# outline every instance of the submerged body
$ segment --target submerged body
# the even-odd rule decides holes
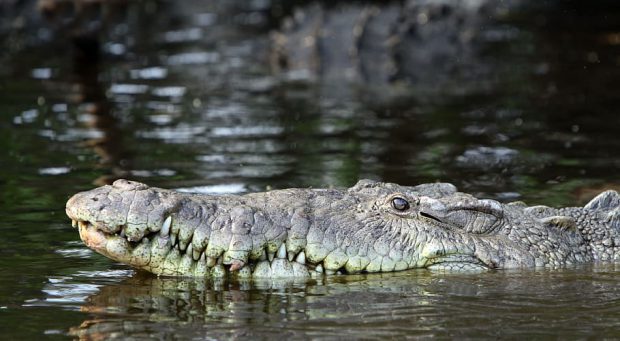
[[[241,277],[303,277],[320,274],[398,271],[415,268],[450,270],[472,270],[547,267],[551,268],[586,262],[615,261],[620,258],[620,194],[614,191],[603,192],[585,206],[559,209],[542,206],[528,207],[521,203],[502,204],[493,200],[481,200],[456,190],[453,185],[445,183],[424,184],[411,187],[365,180],[348,189],[288,189],[242,195],[197,195],[150,187],[138,182],[119,180],[112,184],[76,194],[67,203],[66,210],[87,246],[112,259],[159,275],[180,276],[224,276],[229,272]]]

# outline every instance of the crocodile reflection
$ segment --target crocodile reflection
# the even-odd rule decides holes
[[[243,338],[260,337],[313,338],[340,338],[344,335],[363,335],[367,338],[394,337],[428,337],[464,335],[495,335],[488,326],[503,320],[494,321],[493,316],[505,316],[504,321],[520,321],[515,334],[528,335],[548,324],[564,318],[589,321],[596,325],[608,324],[613,316],[594,322],[593,310],[615,309],[617,288],[617,265],[577,267],[560,271],[508,271],[473,274],[433,273],[417,270],[395,273],[336,276],[311,281],[273,280],[260,281],[202,280],[157,277],[139,272],[119,283],[104,286],[89,297],[81,310],[88,318],[68,332],[71,336],[82,339],[108,339],[115,336],[146,338]],[[581,327],[576,325],[566,330],[552,332],[568,335]],[[576,306],[569,312],[552,308]],[[587,307],[574,305],[585,300],[590,303]],[[485,323],[471,324],[478,320]]]
[[[357,317],[358,311],[369,310],[378,303],[397,307],[430,305],[424,296],[434,296],[425,289],[440,279],[427,276],[416,277],[417,271],[406,274],[353,275],[307,280],[300,279],[232,280],[223,278],[206,281],[202,279],[157,277],[144,273],[139,273],[119,283],[105,286],[88,298],[81,311],[89,314],[89,318],[69,331],[70,335],[86,339],[106,339],[115,334],[128,336],[151,335],[155,333],[165,337],[192,329],[192,336],[203,331],[216,329],[225,334],[229,332],[253,334],[278,333],[277,324],[284,320],[309,330],[324,325],[326,319],[337,317]],[[338,336],[339,328],[332,330],[328,326],[320,334]],[[474,295],[475,287],[458,289]],[[189,325],[193,327],[180,329],[177,325]],[[228,329],[220,330],[228,324]]]

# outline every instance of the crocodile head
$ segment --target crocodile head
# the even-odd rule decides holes
[[[444,183],[426,184],[413,187],[363,180],[350,189],[290,189],[240,195],[196,195],[155,188],[134,181],[118,180],[112,184],[76,194],[67,203],[66,210],[87,246],[111,259],[161,275],[184,276],[223,276],[230,272],[243,277],[272,277],[307,276],[319,273],[385,272],[417,268],[471,270],[541,266],[575,260],[575,251],[582,242],[578,234],[568,233],[551,222],[542,220],[519,205],[504,205],[492,200],[480,200],[470,195],[458,192],[453,185]]]

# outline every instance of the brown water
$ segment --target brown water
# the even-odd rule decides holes
[[[281,335],[297,338],[511,337],[619,337],[620,283],[616,266],[588,266],[556,271],[502,271],[478,274],[445,274],[417,271],[389,274],[333,277],[317,282],[237,282],[156,278],[105,259],[84,247],[64,214],[64,203],[72,193],[124,177],[163,187],[210,193],[244,193],[268,188],[348,186],[365,177],[407,184],[441,180],[452,182],[465,191],[503,201],[522,200],[532,204],[579,205],[603,189],[620,187],[619,91],[620,77],[620,10],[613,5],[581,7],[564,3],[528,6],[485,28],[472,63],[456,64],[456,73],[442,76],[450,82],[376,88],[325,81],[290,81],[271,73],[267,62],[270,30],[278,24],[260,2],[242,6],[180,2],[143,2],[108,8],[100,29],[102,57],[95,61],[77,54],[63,25],[40,20],[21,28],[19,20],[3,20],[0,78],[0,331],[6,339],[53,338],[267,338]]]

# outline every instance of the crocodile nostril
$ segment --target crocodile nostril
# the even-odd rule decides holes
[[[122,179],[120,179],[113,182],[112,185],[114,187],[121,190],[141,190],[146,189],[149,187],[148,186],[144,184],[139,182]]]

